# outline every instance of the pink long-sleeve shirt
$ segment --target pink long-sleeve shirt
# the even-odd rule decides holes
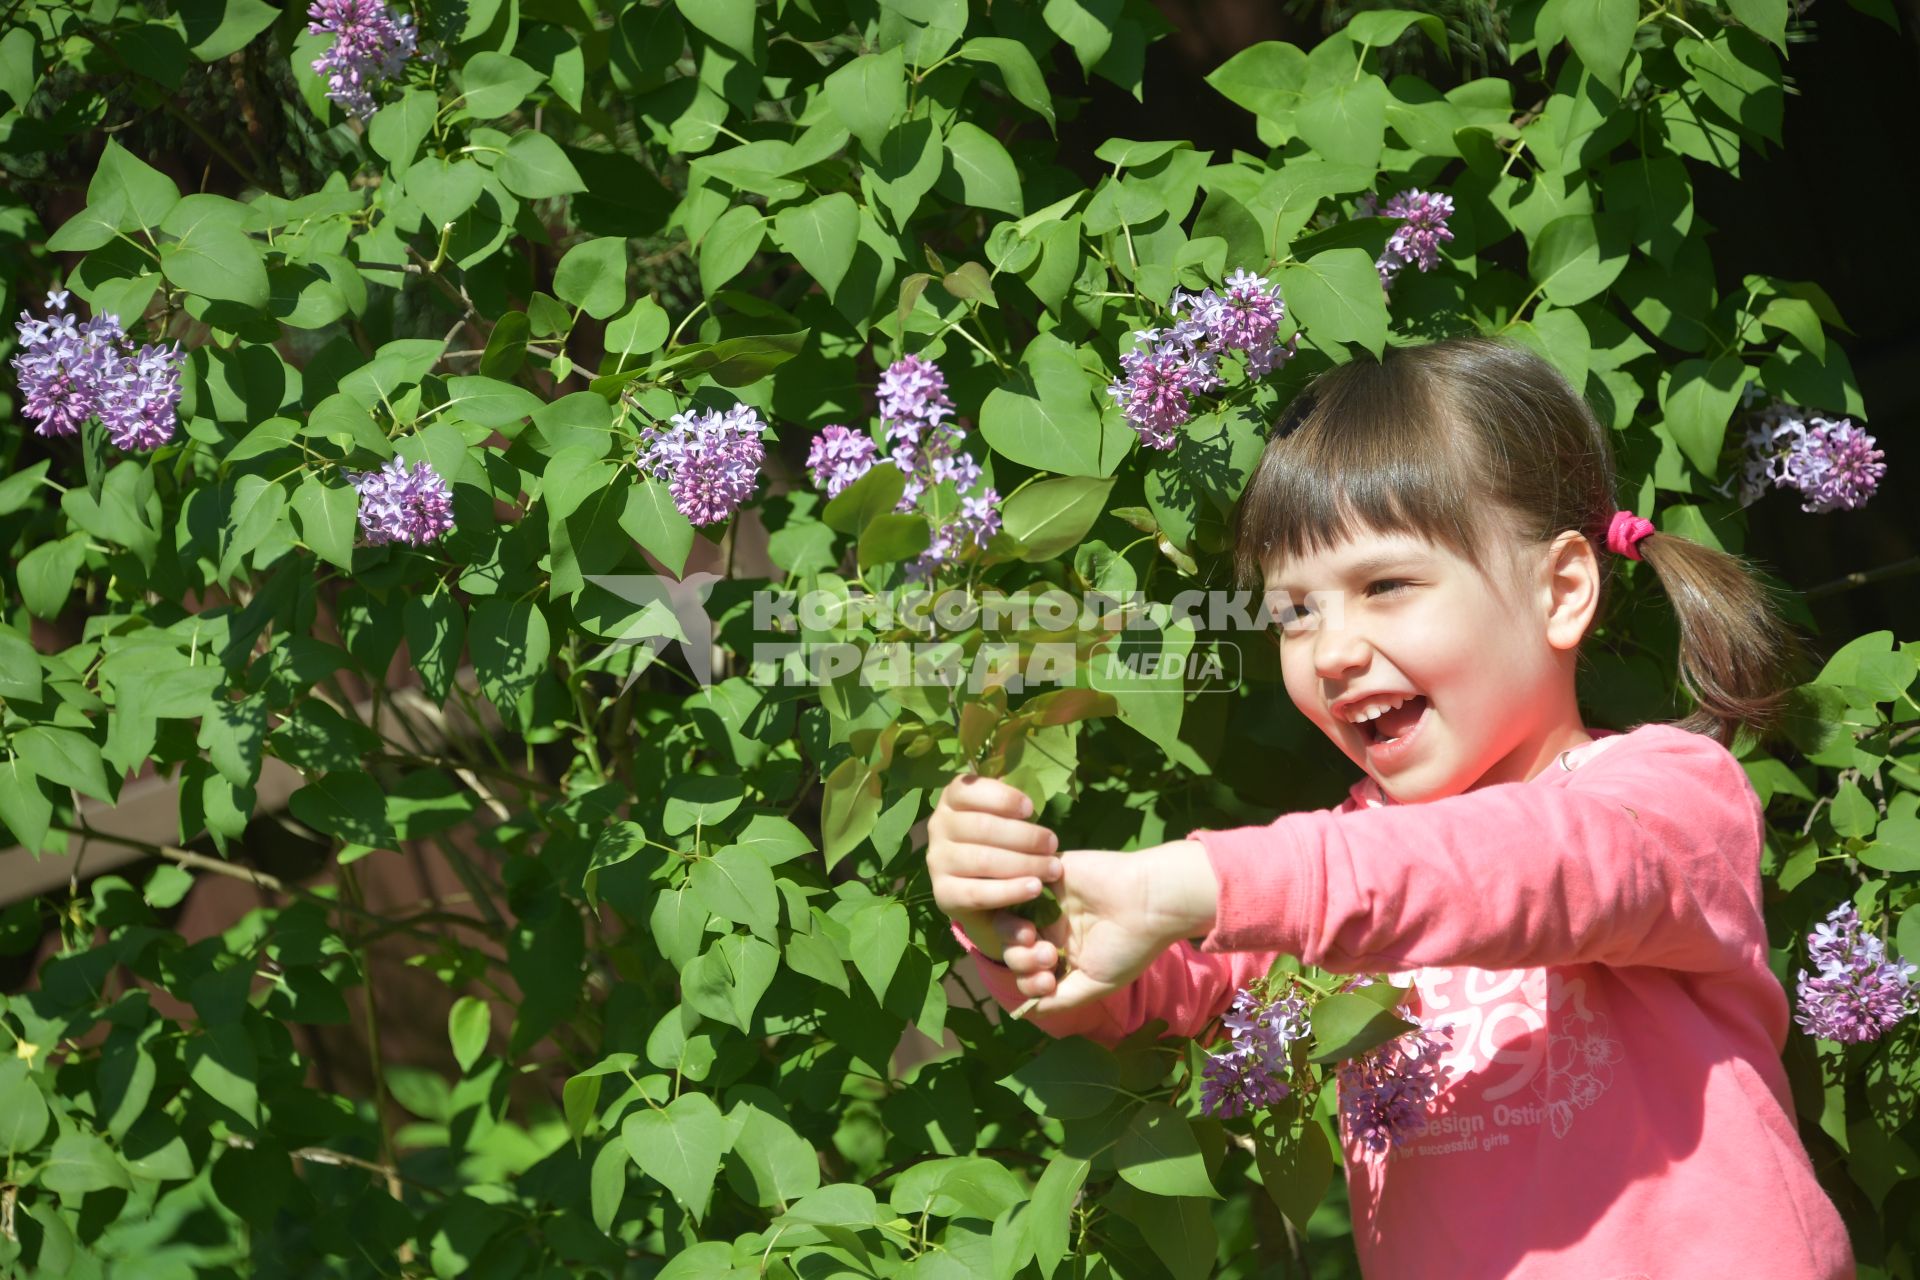
[[[1283,952],[1334,973],[1384,972],[1411,991],[1406,1007],[1453,1032],[1441,1065],[1447,1086],[1402,1145],[1371,1153],[1341,1125],[1357,1250],[1366,1276],[1550,1280],[1670,1280],[1739,1275],[1747,1280],[1841,1280],[1856,1273],[1847,1233],[1799,1138],[1781,1056],[1790,1020],[1786,992],[1769,967],[1758,866],[1765,833],[1762,806],[1738,759],[1711,738],[1655,722],[1624,733],[1605,730],[1527,782],[1497,784],[1424,804],[1397,805],[1366,777],[1337,808],[1284,815],[1268,826],[1196,831],[1220,886],[1215,927],[1198,944],[1177,942],[1129,986],[1098,1003],[1029,1019],[1047,1033],[1114,1043],[1153,1018],[1165,1018],[1169,1035],[1197,1035]],[[989,992],[1007,1008],[1025,1002],[1010,973],[954,927]]]

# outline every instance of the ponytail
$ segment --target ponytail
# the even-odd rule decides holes
[[[1795,687],[1812,676],[1813,662],[1807,647],[1778,611],[1771,590],[1745,559],[1675,534],[1655,533],[1640,539],[1635,549],[1659,579],[1678,622],[1678,672],[1682,684],[1697,705],[1693,712],[1675,723],[1677,727],[1710,736],[1731,750],[1742,727],[1762,741],[1780,730]]]

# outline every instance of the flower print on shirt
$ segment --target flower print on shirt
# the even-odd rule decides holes
[[[1531,1088],[1547,1107],[1549,1124],[1556,1137],[1565,1137],[1574,1122],[1574,1111],[1590,1107],[1613,1083],[1613,1066],[1625,1057],[1621,1045],[1607,1034],[1610,1029],[1604,1014],[1589,1012],[1566,1021],[1566,1031],[1549,1036],[1546,1070],[1532,1079]]]

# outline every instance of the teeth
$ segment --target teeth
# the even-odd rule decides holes
[[[1386,701],[1370,703],[1359,711],[1348,710],[1345,715],[1353,723],[1364,723],[1377,718],[1389,710],[1397,708],[1409,700],[1410,696],[1401,696]]]

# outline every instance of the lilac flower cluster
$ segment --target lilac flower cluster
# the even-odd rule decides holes
[[[1266,1001],[1247,988],[1238,992],[1223,1020],[1230,1032],[1231,1048],[1208,1057],[1203,1068],[1201,1103],[1203,1114],[1214,1117],[1232,1117],[1278,1104],[1292,1092],[1286,1077],[1290,1074],[1289,1046],[1310,1034],[1309,1011],[1302,997],[1292,994]]]
[[[327,80],[327,96],[349,114],[364,121],[378,108],[373,92],[383,82],[400,76],[406,60],[417,51],[413,14],[404,12],[395,17],[382,0],[315,0],[310,9],[308,31],[315,34],[333,33],[337,38],[312,65],[313,72]]]
[[[842,425],[835,424],[826,427],[813,438],[806,462],[816,486],[822,488],[829,498],[837,496],[869,470],[877,458],[877,446],[871,438]]]
[[[766,426],[756,410],[742,404],[725,411],[684,412],[673,415],[666,427],[648,426],[641,431],[637,462],[646,473],[665,482],[677,509],[695,525],[713,524],[732,515],[757,489],[764,448],[761,437]]]
[[[1407,265],[1415,265],[1423,273],[1439,265],[1439,243],[1455,238],[1446,221],[1455,211],[1454,201],[1447,195],[1410,188],[1390,198],[1384,208],[1380,208],[1375,197],[1369,193],[1356,205],[1355,217],[1378,216],[1401,220],[1401,225],[1395,228],[1382,255],[1375,264],[1384,288],[1390,289],[1398,273]]]
[[[1797,489],[1803,497],[1802,510],[1813,514],[1860,507],[1873,495],[1886,470],[1883,451],[1875,446],[1875,438],[1846,418],[1831,419],[1776,400],[1752,416],[1744,443],[1747,459],[1740,481],[1740,502],[1744,507],[1759,499],[1769,487]]]
[[[1450,1043],[1453,1028],[1437,1025],[1417,1016],[1402,1014],[1418,1028],[1338,1065],[1340,1104],[1349,1134],[1372,1153],[1402,1144],[1409,1131],[1422,1124],[1427,1106],[1447,1085],[1438,1060]]]
[[[903,568],[908,581],[921,581],[952,560],[965,545],[984,550],[1001,526],[998,494],[990,485],[970,495],[984,476],[979,462],[959,447],[965,437],[958,425],[948,420],[954,409],[943,374],[933,362],[913,354],[891,363],[881,376],[878,389],[879,412],[889,448],[889,459],[907,478],[896,511],[913,511],[925,492],[944,481],[952,481],[961,498],[959,510],[938,523],[927,549]],[[815,483],[833,497],[866,473],[879,458],[875,442],[844,426],[834,425],[824,429],[813,439],[807,462]]]
[[[447,483],[424,459],[410,467],[397,457],[377,471],[347,473],[360,496],[359,520],[370,546],[397,542],[417,546],[438,539],[453,528],[452,495]]]
[[[1920,990],[1912,983],[1917,967],[1910,960],[1889,961],[1883,939],[1865,932],[1853,902],[1844,902],[1808,935],[1808,954],[1819,972],[1811,978],[1804,968],[1798,973],[1796,1022],[1811,1035],[1844,1043],[1876,1040],[1908,1015],[1920,1010]]]
[[[171,438],[177,424],[181,354],[177,344],[135,346],[113,315],[97,315],[81,323],[68,310],[69,291],[53,290],[45,298],[49,316],[36,319],[23,311],[17,327],[22,349],[12,357],[27,415],[35,421],[35,433],[44,436],[74,435],[90,417],[98,416],[114,446],[124,450],[152,450]]]
[[[1244,353],[1250,377],[1264,376],[1283,364],[1297,351],[1297,336],[1280,345],[1276,334],[1286,311],[1277,287],[1262,276],[1236,269],[1220,293],[1210,288],[1198,293],[1176,289],[1168,307],[1175,320],[1166,329],[1150,328],[1135,331],[1135,347],[1120,356],[1121,374],[1107,390],[1146,447],[1165,451],[1176,447],[1178,429],[1192,417],[1191,395],[1213,391],[1224,384],[1217,367],[1222,353],[1235,350]]]

